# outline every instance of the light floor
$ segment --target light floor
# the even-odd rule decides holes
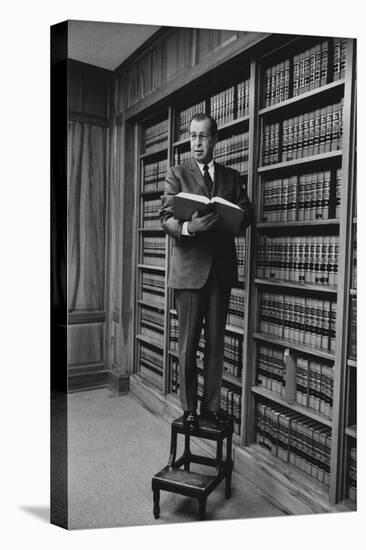
[[[198,506],[196,500],[162,491],[160,499],[161,517],[156,521],[153,516],[151,477],[166,465],[168,461],[170,438],[170,426],[166,421],[150,412],[130,395],[116,396],[105,389],[70,394],[68,399],[69,459],[69,529],[76,529],[129,526],[198,521]],[[232,482],[232,498],[226,501],[224,493],[224,483],[220,484],[207,499],[206,520],[283,516],[287,514],[270,502],[267,495],[234,471]]]

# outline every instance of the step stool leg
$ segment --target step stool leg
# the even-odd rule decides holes
[[[225,482],[225,494],[227,500],[231,497],[231,483],[233,463],[232,458],[232,437],[230,433],[227,438],[227,443],[226,462],[225,467],[226,471]]]
[[[160,516],[160,509],[159,504],[160,494],[160,490],[158,489],[154,489],[153,492],[153,498],[154,506],[153,511],[155,519],[158,519]]]
[[[189,471],[190,469],[190,460],[191,456],[190,447],[190,435],[189,433],[185,433],[185,438],[184,457],[185,457],[184,464],[184,469],[185,471]]]
[[[200,498],[199,501],[199,520],[201,520],[201,521],[205,519],[206,505],[206,498]]]
[[[226,472],[225,489],[225,495],[226,499],[232,498],[231,497],[231,470],[230,470]]]

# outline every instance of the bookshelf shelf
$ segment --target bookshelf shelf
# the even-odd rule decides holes
[[[138,232],[143,233],[163,233],[163,231],[161,227],[140,227],[139,229],[138,227]]]
[[[160,158],[164,158],[167,156],[168,152],[168,148],[166,147],[163,148],[153,152],[147,152],[140,155],[140,159],[143,160],[152,158],[150,159],[152,159],[160,157]]]
[[[293,350],[299,351],[310,355],[329,360],[334,361],[334,354],[325,351],[321,349],[315,348],[311,348],[290,340],[286,340],[281,338],[263,334],[257,332],[252,335],[254,339],[265,342],[279,345],[285,348],[289,348]]]
[[[252,386],[251,390],[255,394],[264,397],[289,409],[302,414],[327,426],[332,427],[332,420],[324,415],[316,412],[309,408],[304,407],[293,402],[289,402],[285,400],[277,393],[258,386]]]
[[[356,425],[352,425],[345,428],[345,433],[349,436],[355,439],[357,439],[357,427]]]
[[[159,196],[163,194],[165,190],[161,189],[156,189],[158,190],[144,191],[140,192],[140,196],[143,197],[150,197]]]
[[[152,265],[142,264],[138,264],[137,267],[142,270],[149,270],[154,271],[165,272],[165,267]]]
[[[233,325],[227,324],[226,327],[226,331],[237,334],[241,336],[243,336],[243,328],[237,327]]]
[[[163,330],[163,327],[159,327],[159,325],[155,324],[152,322],[148,321],[144,319],[141,319],[140,321],[140,325],[143,325],[153,329],[159,329]],[[144,336],[143,334],[142,336]]]
[[[146,306],[152,308],[161,312],[164,312],[164,305],[161,304],[157,302],[149,301],[138,299],[137,302],[140,305]]]
[[[349,359],[351,358],[347,359],[347,366],[353,368],[357,368],[357,361],[353,359]]]
[[[254,282],[258,285],[263,286],[267,286],[279,288],[284,288],[295,289],[304,291],[324,293],[329,294],[337,294],[337,287],[326,286],[305,284],[299,283],[294,283],[287,281],[277,281],[266,279],[256,278]]]
[[[257,168],[257,173],[263,174],[282,170],[288,168],[302,167],[307,165],[323,163],[330,160],[335,159],[342,159],[342,149],[337,151],[332,151],[325,153],[304,157],[290,161],[282,162],[273,164],[266,166],[261,166]]]
[[[246,116],[235,119],[234,119],[224,124],[220,125],[219,130],[219,135],[229,129],[229,130],[233,129],[238,126],[242,125],[246,125],[249,124],[249,116]]]
[[[256,229],[263,231],[274,230],[278,229],[305,228],[309,228],[320,227],[325,228],[330,227],[339,226],[339,220],[335,218],[330,219],[314,220],[295,221],[287,222],[260,222],[256,224]]]
[[[286,100],[271,106],[263,108],[258,111],[258,115],[262,116],[279,112],[285,111],[291,108],[295,105],[301,106],[309,102],[313,102],[317,101],[319,97],[323,96],[328,95],[337,91],[341,91],[344,87],[345,83],[344,79],[342,79],[325,85]]]
[[[162,341],[155,340],[146,336],[140,334],[136,334],[136,339],[150,345],[155,346],[153,347],[160,349],[161,351],[164,345],[164,342]]]

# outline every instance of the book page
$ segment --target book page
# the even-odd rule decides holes
[[[216,196],[211,199],[212,204],[213,203],[215,202],[219,203],[232,207],[236,208],[240,210],[242,209],[237,205],[223,198]]]
[[[211,201],[208,198],[202,195],[184,192],[181,192],[176,195],[176,196],[185,199],[194,200],[192,201],[202,202],[203,204],[207,204]]]

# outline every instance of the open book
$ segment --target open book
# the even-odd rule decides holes
[[[210,199],[202,195],[181,192],[173,197],[173,212],[174,218],[183,221],[190,221],[195,210],[197,210],[203,215],[213,211],[221,217],[217,225],[224,229],[237,233],[244,216],[243,210],[235,204],[220,197],[216,196]]]

